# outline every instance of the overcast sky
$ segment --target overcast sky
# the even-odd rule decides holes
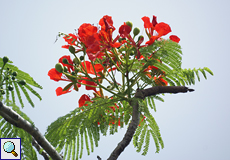
[[[78,100],[82,93],[90,94],[81,87],[81,93],[73,92],[57,97],[55,93],[55,89],[60,86],[64,87],[66,83],[58,83],[51,81],[47,75],[49,69],[53,68],[61,56],[69,54],[68,50],[60,48],[65,42],[60,38],[55,44],[54,42],[59,31],[66,33],[72,33],[83,23],[90,23],[97,24],[104,15],[108,15],[112,16],[114,22],[114,26],[118,29],[120,25],[129,20],[133,22],[134,27],[138,27],[143,31],[143,23],[140,17],[156,15],[159,22],[164,22],[169,24],[172,30],[171,34],[175,34],[181,38],[180,44],[183,52],[182,68],[199,68],[208,67],[214,72],[214,76],[207,75],[208,81],[201,77],[201,82],[196,81],[196,85],[188,87],[195,89],[195,92],[190,93],[173,95],[167,94],[164,96],[165,102],[156,102],[157,108],[157,113],[152,112],[160,128],[165,147],[160,153],[155,153],[155,146],[153,140],[151,141],[148,156],[143,156],[135,151],[131,143],[120,156],[119,159],[124,160],[128,159],[139,160],[230,160],[230,123],[229,82],[229,58],[230,12],[229,8],[230,4],[228,0],[195,0],[191,1],[177,0],[163,0],[157,1],[151,0],[119,0],[115,1],[107,0],[99,0],[95,1],[91,0],[80,1],[76,0],[44,0],[36,1],[22,0],[18,1],[8,0],[9,1],[0,0],[0,57],[7,56],[22,70],[30,74],[37,82],[43,86],[44,90],[37,90],[44,99],[40,101],[33,97],[35,104],[35,108],[30,107],[28,103],[23,110],[35,123],[39,130],[44,134],[48,125],[59,117],[63,116],[78,107]],[[97,154],[104,160],[108,157],[117,144],[123,137],[125,128],[114,135],[105,137],[101,136],[101,140],[98,147],[89,157],[85,151],[82,160],[95,160]],[[43,159],[40,155],[38,159]]]

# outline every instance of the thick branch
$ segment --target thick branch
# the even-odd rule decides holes
[[[1,111],[0,114],[6,121],[19,128],[20,128],[15,120],[13,119],[5,113],[4,112],[0,110]]]
[[[138,110],[138,106],[139,106],[138,102],[133,100],[130,104],[133,108],[132,117],[131,123],[129,125],[125,135],[121,142],[120,142],[111,154],[108,160],[116,160],[118,157],[124,150],[129,144],[139,124],[140,114]],[[139,98],[143,99],[146,97],[162,93],[185,93],[189,91],[190,92],[195,91],[192,89],[190,89],[184,86],[155,86],[157,87],[152,87],[147,89],[141,90],[137,90],[136,95],[135,93],[135,98]]]
[[[180,93],[185,93],[189,91],[190,92],[194,91],[194,89],[189,89],[188,87],[182,86],[155,86],[157,87],[153,87],[146,89],[142,90],[142,93],[144,97],[146,97],[162,93],[175,93],[173,94]]]
[[[49,155],[52,159],[58,160],[62,160],[62,159],[55,149],[47,140],[39,131],[37,128],[32,125],[27,121],[24,119],[18,114],[10,108],[6,106],[0,101],[0,112],[4,119],[10,123],[20,128],[21,128],[27,132],[35,138],[35,139],[38,143]],[[11,123],[12,122],[14,123]]]
[[[139,106],[137,101],[133,101],[129,104],[133,107],[132,118],[131,123],[130,123],[125,135],[121,142],[120,142],[111,154],[109,158],[107,159],[110,160],[116,160],[121,153],[121,152],[125,151],[124,150],[129,144],[132,138],[139,123],[140,115],[140,113],[138,111],[138,106]]]

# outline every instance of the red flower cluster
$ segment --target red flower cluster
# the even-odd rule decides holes
[[[113,48],[117,48],[121,46],[121,43],[120,43],[116,41],[120,38],[119,37],[118,35],[113,41],[112,36],[112,34],[115,29],[113,25],[113,21],[111,16],[107,15],[100,19],[99,24],[101,27],[100,31],[99,28],[88,23],[85,23],[80,26],[78,30],[78,34],[76,35],[70,34],[65,36],[64,38],[68,45],[65,45],[61,47],[69,49],[69,46],[76,46],[82,48],[76,51],[79,51],[84,49],[82,47],[76,44],[84,44],[85,49],[86,47],[86,52],[90,60],[94,61],[97,58],[101,58],[105,55],[104,51],[110,51],[112,47]]]
[[[133,40],[136,34],[132,37],[130,33],[132,29],[129,23],[125,23],[120,26],[118,31],[119,33],[113,40],[112,36],[116,28],[113,25],[113,21],[111,16],[105,15],[99,21],[99,28],[89,23],[83,23],[78,29],[77,34],[68,34],[63,37],[67,44],[61,47],[68,49],[76,58],[76,53],[81,51],[84,52],[84,56],[80,57],[81,60],[73,60],[68,56],[62,56],[58,62],[64,67],[65,71],[61,73],[54,68],[48,71],[48,75],[51,79],[57,82],[60,81],[68,81],[69,83],[65,88],[59,87],[56,90],[57,96],[71,92],[72,87],[77,91],[79,87],[83,84],[86,90],[93,90],[95,96],[105,98],[102,91],[101,84],[104,78],[111,84],[116,83],[120,85],[116,80],[112,80],[112,83],[106,78],[106,75],[116,70],[122,71],[122,65],[133,66],[127,62],[130,57],[129,51],[135,50],[135,54],[134,57],[139,61],[145,58],[140,52],[140,48],[153,45],[156,40],[161,40],[161,37],[166,35],[172,31],[169,25],[163,22],[158,23],[155,15],[150,23],[150,18],[146,16],[142,17],[146,33],[149,38],[145,45],[141,45],[144,40],[144,37],[139,37],[138,41]],[[143,71],[145,75],[154,80],[156,85],[166,86],[169,83],[164,79],[165,73],[153,65],[149,65]],[[86,101],[94,103],[87,94],[83,94],[78,101],[80,107],[87,106]],[[180,38],[172,34],[169,39],[179,44]],[[119,108],[115,103],[114,106],[108,106],[114,111]],[[115,124],[114,118],[112,116],[110,124]],[[147,55],[147,59],[152,59],[152,55]],[[90,61],[85,60],[85,55],[87,55]],[[120,119],[118,119],[118,125],[120,125]],[[129,52],[123,53],[124,50]],[[96,88],[100,88],[98,92]],[[156,59],[157,61],[161,62],[160,60]],[[145,119],[144,115],[142,121]],[[64,59],[65,63],[62,63]]]

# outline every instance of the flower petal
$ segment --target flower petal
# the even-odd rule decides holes
[[[156,32],[157,30],[158,36],[159,37],[166,35],[170,32],[171,32],[171,29],[169,25],[163,22],[156,24],[155,28]]]
[[[175,41],[173,42],[179,43],[180,39],[179,37],[175,35],[172,35],[168,38],[170,38],[170,40]]]
[[[144,22],[144,28],[149,28],[153,27],[153,25],[150,21],[150,18],[146,16],[145,16],[141,18]]]
[[[58,87],[56,90],[56,95],[59,96],[63,94],[65,94],[71,92],[69,89],[65,91],[63,91],[62,87]]]
[[[53,68],[49,70],[48,75],[50,78],[50,79],[58,82],[60,80],[64,80],[61,78],[62,74],[63,73],[58,72],[55,68]]]

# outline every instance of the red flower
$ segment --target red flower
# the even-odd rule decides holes
[[[86,48],[86,52],[89,57],[90,60],[95,60],[100,52],[100,42],[101,40],[98,33],[98,28],[90,24],[86,23],[84,23],[79,27],[78,32],[79,38],[82,43],[84,43],[84,44]]]
[[[89,59],[94,61],[98,56],[100,53],[100,42],[101,40],[98,32],[98,28],[90,24],[86,23],[84,23],[79,27],[78,32],[79,38],[82,43],[84,43],[84,44],[86,48],[86,52],[89,58]]]
[[[62,91],[64,90],[60,87],[59,86],[56,90],[56,95],[59,96],[63,94],[65,94],[71,92],[69,89],[65,91]]]
[[[150,18],[145,16],[141,18],[144,22],[144,27],[149,38],[150,38],[149,41],[146,42],[147,45],[150,45],[154,43],[155,41],[156,40],[162,36],[167,35],[170,31],[171,33],[171,29],[169,25],[163,22],[159,23],[157,23],[156,18],[156,16],[153,16],[152,23],[150,22]],[[152,35],[154,34],[154,29],[158,34],[156,35]]]
[[[102,45],[101,51],[105,50],[103,49],[111,50],[111,48],[117,48],[121,46],[121,43],[117,42],[116,42],[119,38],[119,36],[117,36],[113,41],[112,36],[112,34],[115,29],[115,27],[113,25],[112,17],[107,15],[104,15],[106,16],[102,16],[104,17],[100,19],[99,24],[101,25],[101,29],[99,33],[101,37],[100,37],[102,41],[101,42],[101,47]]]
[[[129,26],[125,23],[124,24],[120,26],[119,31],[120,34],[122,38],[128,37],[127,36],[131,31],[131,27]]]
[[[85,23],[81,25],[78,30],[78,34],[80,41],[84,43],[86,46],[87,47],[88,47],[88,43],[91,44],[95,37],[96,39],[99,38],[97,34],[98,28],[90,24],[86,23]]]
[[[115,27],[113,25],[113,21],[111,16],[105,15],[106,16],[102,16],[104,17],[100,19],[99,24],[101,26],[101,30],[103,30],[107,31],[111,29],[112,29],[113,32],[115,29]]]
[[[48,76],[49,76],[51,80],[57,81],[61,80],[66,81],[72,81],[70,80],[63,74],[59,72],[54,68],[50,69],[48,72]],[[74,71],[73,62],[70,57],[71,56],[64,55],[66,56],[62,56],[59,60],[60,63],[62,63],[62,65],[67,67],[69,72]],[[61,61],[65,58],[68,60],[69,64],[65,64]],[[71,64],[73,65],[69,65],[70,64]]]
[[[152,23],[150,22],[150,18],[146,16],[142,17],[142,19],[144,22],[144,27],[146,30],[147,31],[148,29],[147,35],[148,33],[149,38],[152,34],[153,36],[154,28],[155,27],[157,23],[156,18],[157,17],[153,15]]]
[[[113,41],[112,34],[115,29],[115,28],[113,25],[112,17],[107,15],[106,15],[102,18],[100,19],[99,24],[101,26],[101,30],[99,31],[98,32],[98,28],[90,24],[85,23],[80,26],[78,30],[78,32],[79,40],[84,44],[86,48],[86,52],[90,60],[95,61],[96,58],[101,58],[105,55],[104,52],[106,50],[108,51],[112,49],[110,48],[116,48],[121,46],[121,44],[117,42],[116,42],[119,38],[119,36],[117,36]]]
[[[51,80],[57,81],[57,82],[61,80],[66,81],[71,81],[65,77],[62,76],[63,74],[59,72],[54,68],[53,68],[49,70],[48,75],[49,76]]]
[[[79,107],[86,106],[87,106],[89,105],[84,103],[87,101],[88,101],[92,102],[89,97],[90,96],[88,96],[85,94],[83,94],[80,98],[78,102],[79,103]]]
[[[173,42],[179,43],[180,39],[180,38],[175,35],[172,35],[168,38],[170,38],[170,40],[175,41]]]
[[[169,25],[163,22],[156,24],[155,29],[157,31],[158,35],[154,36],[153,35],[151,36],[149,41],[146,42],[146,44],[150,45],[154,43],[155,41],[156,40],[162,36],[167,35],[170,31],[171,33],[171,29]]]

